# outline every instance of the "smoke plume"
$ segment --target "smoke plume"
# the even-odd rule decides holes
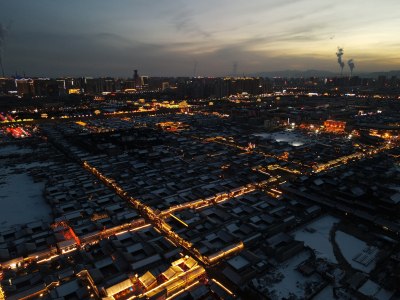
[[[348,62],[347,62],[350,69],[351,75],[353,74],[353,69],[355,68],[355,64],[353,59],[349,59]]]
[[[336,52],[337,60],[339,65],[341,69],[341,76],[343,73],[343,69],[345,65],[345,64],[342,59],[342,57],[344,53],[344,52],[343,48],[338,47],[338,52]]]

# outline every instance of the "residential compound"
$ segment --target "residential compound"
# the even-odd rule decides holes
[[[161,101],[138,101],[143,108],[114,108],[112,112],[97,104],[90,113],[23,121],[10,113],[11,120],[2,120],[0,131],[0,195],[2,205],[0,239],[0,299],[334,299],[398,299],[400,271],[400,165],[398,100],[285,96],[277,95],[254,98],[242,94],[226,100],[177,102],[166,107]],[[16,130],[27,134],[12,134]]]

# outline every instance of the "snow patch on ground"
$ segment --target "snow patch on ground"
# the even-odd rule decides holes
[[[353,236],[348,234],[341,231],[337,231],[335,239],[343,256],[344,256],[347,262],[354,268],[361,271],[368,273],[374,269],[376,256],[378,252],[378,248],[372,246],[368,246],[364,241],[360,240]]]
[[[22,165],[16,165],[15,168],[0,168],[0,203],[1,207],[0,214],[0,225],[2,229],[17,224],[23,224],[38,220],[51,221],[51,207],[44,201],[42,194],[45,185],[43,182],[35,183],[32,177],[25,173],[17,174],[14,170],[19,168]]]
[[[295,132],[287,130],[288,131],[282,131],[271,133],[258,133],[253,135],[256,136],[266,139],[271,139],[276,141],[277,142],[285,142],[295,147],[303,145],[309,141],[305,136],[298,132]]]
[[[330,237],[329,233],[334,224],[340,221],[336,218],[328,215],[320,218],[294,232],[294,239],[299,241],[303,241],[306,246],[308,246],[314,250],[317,258],[323,258],[332,263],[337,263],[337,261],[334,254],[332,245],[330,241]]]

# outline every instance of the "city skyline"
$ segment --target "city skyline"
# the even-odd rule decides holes
[[[1,12],[3,63],[6,75],[18,73],[33,76],[84,76],[131,76],[133,68],[140,70],[142,75],[159,76],[219,76],[295,69],[299,70],[318,69],[340,73],[340,65],[335,54],[338,46],[344,49],[343,61],[345,65],[344,74],[349,74],[348,60],[354,59],[355,65],[354,73],[400,69],[400,41],[395,32],[400,24],[396,15],[400,5],[398,1],[388,0],[378,6],[372,1],[367,2],[355,0],[344,3],[324,3],[312,0],[254,1],[246,4],[236,1],[201,2],[183,1],[166,2],[122,1],[115,3],[103,1],[84,1],[55,2],[44,0],[36,2],[19,1],[4,1]]]

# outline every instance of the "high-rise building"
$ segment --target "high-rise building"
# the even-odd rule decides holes
[[[138,72],[138,70],[134,70],[133,80],[134,82],[134,87],[135,89],[139,89],[141,85],[140,78]]]
[[[34,83],[32,79],[28,79],[25,78],[21,79],[17,79],[16,82],[18,96],[23,97],[30,97],[34,96]]]
[[[11,91],[16,91],[16,83],[14,79],[10,78],[0,78],[0,94],[7,94]]]
[[[170,88],[170,86],[169,82],[163,82],[162,85],[162,91],[166,90],[166,89]]]
[[[141,85],[142,89],[148,89],[149,85],[149,80],[148,76],[142,76],[140,77]]]
[[[376,86],[378,89],[382,89],[386,87],[387,80],[386,76],[382,75],[378,77],[377,81]]]

